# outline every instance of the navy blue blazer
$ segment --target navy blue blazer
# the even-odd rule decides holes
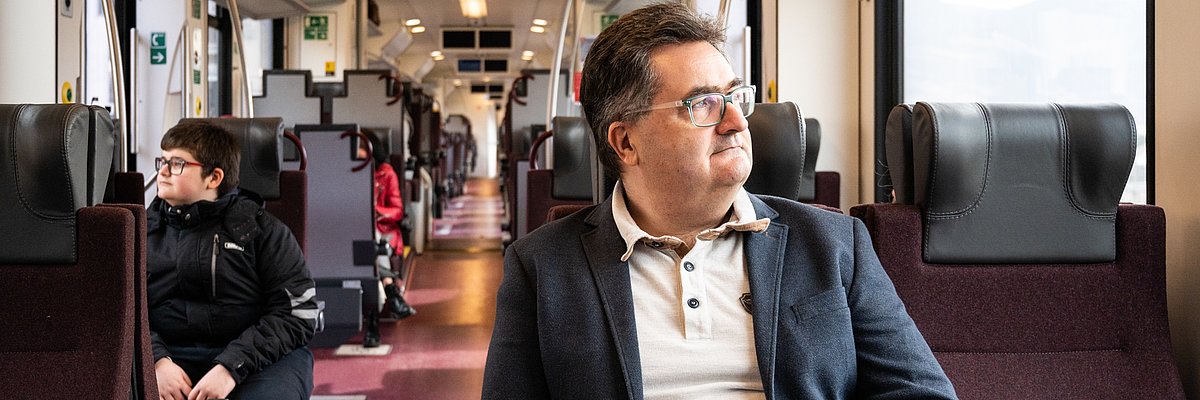
[[[750,195],[758,218],[772,219],[768,230],[758,233],[742,232],[751,293],[755,346],[763,385],[767,399],[836,399],[853,398],[910,399],[955,399],[952,386],[907,312],[873,250],[864,225],[856,219],[776,197]],[[498,293],[495,325],[486,364],[483,399],[643,399],[642,377],[628,265],[619,259],[626,249],[613,218],[611,200],[548,224],[510,245],[505,255],[504,277]]]

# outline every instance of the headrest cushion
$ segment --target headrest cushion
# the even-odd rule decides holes
[[[71,264],[76,261],[75,210],[92,205],[102,200],[112,163],[116,141],[107,111],[76,104],[8,104],[0,106],[0,176],[0,226],[6,228],[0,230],[0,264]]]
[[[928,263],[1014,263],[1105,262],[1115,259],[1115,217],[1118,203],[1133,163],[1136,136],[1133,118],[1124,107],[1114,104],[1019,104],[917,103],[912,113],[914,200],[924,213],[926,233],[923,252]]]
[[[820,145],[820,124],[814,119],[802,118],[800,110],[793,102],[756,104],[754,112],[748,119],[752,139],[754,164],[752,171],[744,186],[750,193],[772,195],[800,201],[811,201],[815,196],[815,166]]]
[[[592,153],[588,144],[594,141],[589,127],[582,117],[555,117],[552,121],[554,157],[553,176],[553,189],[552,194],[554,198],[566,200],[592,200]]]
[[[279,176],[282,163],[282,147],[283,123],[282,118],[270,117],[266,118],[221,118],[183,119],[180,123],[188,121],[203,121],[221,127],[239,138],[241,145],[239,187],[247,189],[259,194],[266,200],[274,200],[280,198]]]

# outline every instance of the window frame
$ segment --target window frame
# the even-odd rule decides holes
[[[875,1],[874,52],[875,63],[874,124],[875,153],[874,162],[874,202],[891,202],[890,187],[883,187],[880,182],[890,182],[886,165],[885,130],[888,116],[893,106],[903,103],[904,85],[904,36],[903,32],[904,0]],[[1146,133],[1146,204],[1154,205],[1156,200],[1155,189],[1155,82],[1154,64],[1155,54],[1154,0],[1146,0],[1146,36]]]

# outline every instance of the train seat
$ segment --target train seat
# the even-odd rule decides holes
[[[238,137],[241,144],[239,187],[255,192],[265,200],[267,211],[288,226],[302,249],[306,249],[306,227],[307,194],[305,190],[307,179],[306,166],[303,161],[294,167],[298,170],[284,170],[283,153],[284,143],[291,143],[291,149],[297,149],[299,159],[305,159],[304,147],[294,135],[285,132],[282,118],[276,117],[258,118],[217,118],[185,119],[180,121],[203,121],[222,127]]]
[[[1165,293],[1165,214],[1160,207],[1118,203],[1132,166],[1136,138],[1132,115],[1121,105],[919,103],[895,108],[887,132],[888,161],[900,204],[875,204],[855,206],[850,213],[865,222],[881,262],[915,322],[963,399],[1002,398],[1184,398],[1170,345]]]
[[[158,398],[156,386],[144,384],[146,376],[153,382],[153,374],[133,369],[140,356],[149,357],[149,330],[138,330],[139,322],[145,323],[144,292],[145,280],[138,277],[139,245],[143,244],[145,217],[123,207],[96,206],[105,192],[117,138],[106,110],[79,105],[22,105],[0,105],[0,200],[0,226],[21,228],[0,230],[0,269],[5,277],[0,282],[0,315],[5,327],[0,330],[0,364],[5,366],[0,382],[7,398],[130,398]]]
[[[798,107],[792,102],[756,104],[754,113],[748,118],[749,128],[752,136],[754,167],[744,186],[751,193],[771,195],[809,203],[816,203],[835,208],[840,206],[840,175],[831,171],[816,172],[816,163],[820,148],[821,134],[819,122],[811,118],[803,118]]]
[[[537,151],[546,138],[553,137],[554,158],[554,169],[538,169],[536,163],[531,165],[531,169],[526,176],[526,197],[528,205],[524,215],[527,219],[527,233],[545,224],[550,208],[561,205],[592,205],[592,144],[593,140],[590,129],[581,117],[572,117],[558,116],[553,119],[550,134],[538,138],[531,150],[529,159],[533,160],[537,155]]]
[[[303,141],[308,157],[308,202],[307,225],[321,228],[308,231],[307,263],[317,287],[316,299],[325,302],[325,330],[313,337],[310,347],[339,346],[360,330],[363,311],[375,306],[379,293],[374,263],[375,256],[373,195],[374,179],[370,158],[356,160],[358,141],[368,140],[355,125],[301,125],[296,127],[296,135]]]

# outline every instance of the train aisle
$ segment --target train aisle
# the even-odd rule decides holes
[[[434,220],[434,233],[431,248],[417,258],[406,298],[418,311],[417,315],[401,321],[384,320],[381,324],[382,344],[391,346],[389,354],[376,356],[365,355],[343,356],[335,355],[335,349],[314,349],[314,399],[330,400],[445,399],[479,399],[482,383],[483,370],[495,312],[495,295],[503,273],[499,226],[504,216],[497,181],[477,179],[468,182],[464,194],[450,201],[442,219]],[[348,343],[361,344],[360,335]]]

